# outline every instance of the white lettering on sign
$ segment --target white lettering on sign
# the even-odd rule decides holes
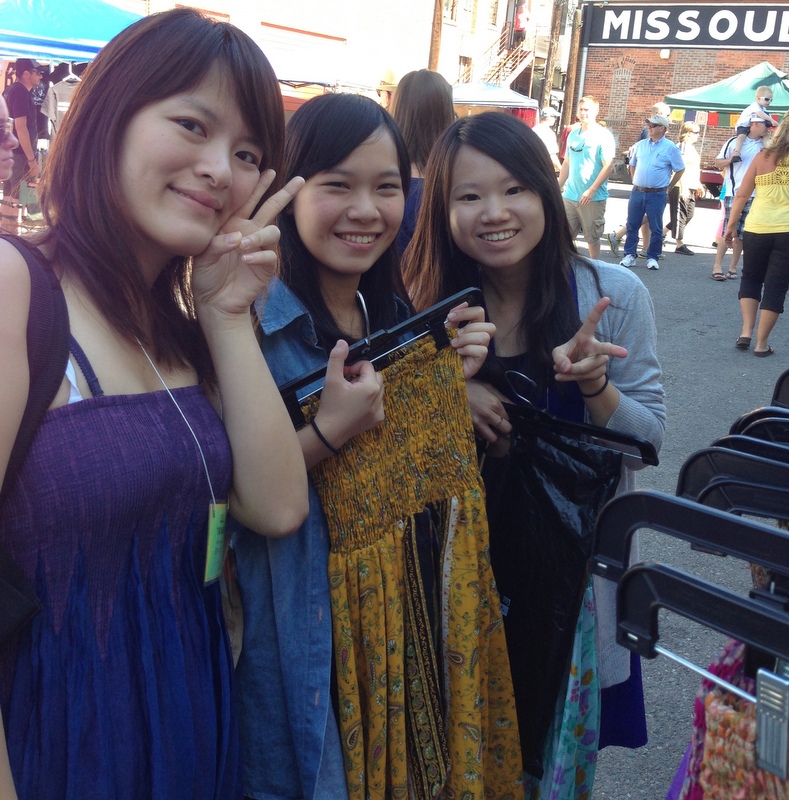
[[[701,31],[700,27],[696,21],[699,16],[699,12],[692,10],[685,10],[678,15],[678,22],[681,27],[676,34],[677,39],[684,41],[692,41],[697,38]]]
[[[650,13],[647,18],[647,23],[648,29],[645,31],[644,38],[654,41],[661,41],[666,39],[670,34],[670,27],[666,22],[670,17],[670,12],[667,10],[658,10]]]

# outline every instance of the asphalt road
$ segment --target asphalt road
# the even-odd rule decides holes
[[[690,454],[728,433],[729,426],[743,413],[769,403],[776,379],[789,365],[789,320],[779,319],[770,341],[776,355],[765,359],[755,358],[751,352],[733,348],[741,327],[737,294],[739,281],[714,282],[710,278],[714,256],[712,245],[721,211],[710,208],[699,208],[685,235],[685,243],[698,254],[692,257],[673,254],[674,242],[667,241],[659,271],[648,271],[642,258],[634,270],[651,292],[656,311],[659,355],[662,364],[669,423],[659,465],[639,472],[639,486],[674,494],[680,465]],[[693,701],[700,679],[693,673],[664,657],[643,661],[649,744],[641,749],[608,748],[600,753],[593,800],[663,800],[690,737]],[[746,592],[750,581],[747,565],[740,561],[692,552],[683,542],[653,531],[641,531],[641,557],[666,562],[735,591]],[[706,668],[725,638],[671,613],[660,612],[660,644]],[[629,186],[613,185],[607,208],[607,231],[624,224]],[[604,244],[601,259],[618,261]],[[732,257],[726,255],[724,272]],[[587,252],[579,238],[579,251]]]

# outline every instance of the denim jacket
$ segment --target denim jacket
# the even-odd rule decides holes
[[[332,635],[328,574],[329,533],[318,496],[310,479],[309,486],[310,513],[300,529],[292,536],[280,539],[267,538],[242,528],[235,533],[234,542],[244,613],[244,640],[236,672],[245,796],[259,800],[341,800],[348,797],[339,734],[331,703]],[[283,283],[273,278],[266,299],[256,303],[255,310],[261,322],[263,352],[276,383],[281,385],[327,363],[328,355],[318,344],[313,322],[305,307]],[[396,299],[398,321],[408,317],[406,306]]]

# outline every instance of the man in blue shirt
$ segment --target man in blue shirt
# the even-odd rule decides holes
[[[633,184],[628,206],[625,249],[625,255],[620,264],[626,267],[635,267],[639,236],[639,228],[645,215],[649,226],[651,235],[647,252],[647,269],[659,270],[658,260],[662,252],[663,218],[668,192],[680,178],[685,167],[679,148],[665,137],[670,121],[664,116],[656,114],[646,119],[649,138],[641,140],[635,145],[629,167]]]

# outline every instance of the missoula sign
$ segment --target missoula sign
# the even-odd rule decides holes
[[[633,4],[618,2],[590,2],[584,6],[583,45],[595,47],[705,48],[754,49],[789,50],[789,6],[747,3],[696,5],[659,3]]]

